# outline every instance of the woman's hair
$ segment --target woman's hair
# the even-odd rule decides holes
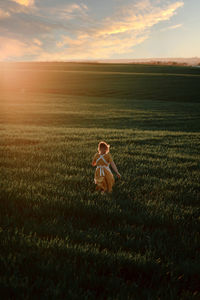
[[[110,144],[109,146],[106,142],[102,141],[98,144],[98,152],[100,153],[102,150],[105,151],[106,154],[109,153]]]

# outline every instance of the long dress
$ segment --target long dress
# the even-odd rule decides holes
[[[100,153],[96,153],[93,159],[93,163],[96,162],[96,168],[94,180],[96,185],[96,190],[100,190],[106,192],[111,192],[115,181],[114,182],[114,177],[109,167],[110,163],[112,162],[112,158],[110,154],[111,153],[109,153],[102,155],[98,154]]]

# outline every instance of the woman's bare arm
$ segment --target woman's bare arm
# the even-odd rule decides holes
[[[116,173],[118,178],[122,177],[121,176],[120,173],[119,173],[117,168],[113,160],[111,163],[110,163],[112,168]]]

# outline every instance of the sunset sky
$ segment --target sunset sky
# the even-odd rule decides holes
[[[200,0],[84,0],[80,1],[58,0],[0,0],[0,61],[56,61],[61,60],[65,61],[70,60],[123,59],[167,57],[191,57],[200,56]]]

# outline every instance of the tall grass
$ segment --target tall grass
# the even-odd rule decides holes
[[[92,97],[63,94],[51,94],[35,91],[31,93],[26,91],[11,92],[4,89],[1,94],[0,129],[0,281],[1,299],[190,299],[199,299],[199,271],[200,267],[199,248],[199,197],[200,178],[199,165],[199,102],[179,102],[100,97]],[[97,143],[103,139],[111,144],[111,153],[122,176],[122,180],[117,180],[112,194],[103,197],[97,193],[93,182],[94,170],[91,166],[91,160],[97,149]],[[91,88],[90,81],[87,88]]]

